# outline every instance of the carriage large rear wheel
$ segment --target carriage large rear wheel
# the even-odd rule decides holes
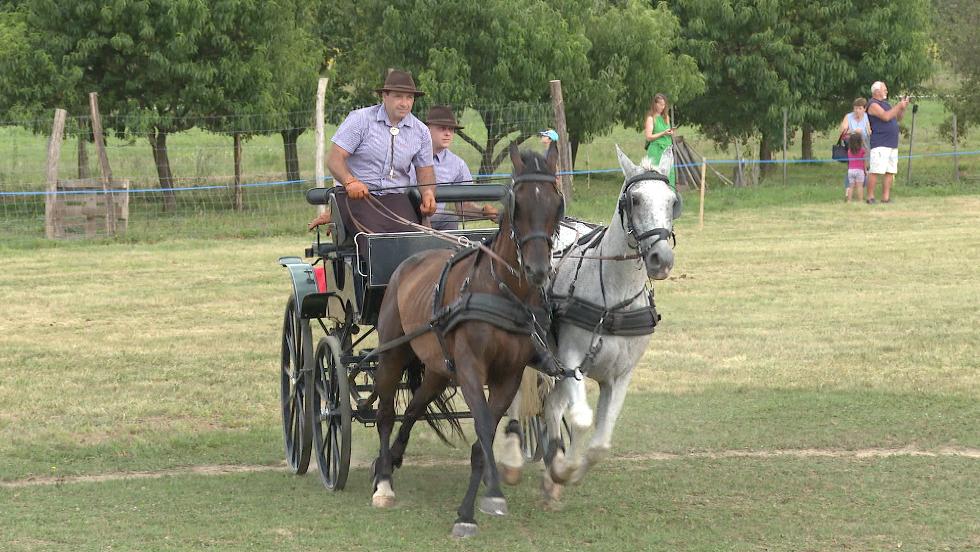
[[[351,446],[351,428],[352,410],[348,376],[346,367],[340,363],[341,342],[335,335],[328,335],[319,341],[316,350],[312,394],[313,444],[321,479],[326,488],[333,491],[342,490],[346,483],[349,471]]]
[[[282,334],[281,355],[281,404],[286,462],[289,468],[295,474],[300,475],[305,474],[308,468],[312,446],[313,433],[311,420],[306,406],[309,375],[313,367],[312,335],[309,320],[301,319],[293,296],[290,296],[285,309]]]

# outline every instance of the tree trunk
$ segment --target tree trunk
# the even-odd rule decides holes
[[[571,161],[572,159],[571,167],[573,171],[574,169],[577,157],[577,154],[580,143],[577,138],[570,138],[571,154]]]
[[[78,179],[85,179],[89,178],[88,164],[88,160],[86,144],[88,138],[86,133],[80,133],[78,137],[78,153],[77,157],[78,167]]]
[[[814,160],[813,149],[813,127],[808,125],[803,126],[801,148],[801,159],[806,160]]]
[[[764,163],[760,163],[760,174],[765,175],[773,171],[773,165],[767,162],[772,160],[772,152],[771,145],[769,142],[769,136],[764,133],[760,137],[759,160]]]
[[[302,134],[305,129],[289,129],[281,131],[284,147],[286,176],[286,180],[292,182],[301,180],[298,157],[297,146],[297,139]],[[320,186],[322,183],[316,182],[313,186]]]
[[[241,181],[242,141],[242,137],[241,133],[234,133],[233,137],[234,153],[234,184],[233,188],[234,194],[234,207],[236,211],[242,211],[244,207],[243,196],[243,191],[241,185]]]
[[[485,175],[492,174],[495,169],[494,158],[494,152],[499,141],[499,138],[494,136],[488,136],[481,158],[481,162],[479,172],[480,175]]]
[[[170,165],[169,160],[166,142],[167,138],[167,132],[157,129],[149,131],[149,139],[153,152],[154,159],[158,175],[160,187],[162,190],[164,202],[164,210],[169,212],[176,211],[176,203],[175,194],[173,188],[173,176]]]

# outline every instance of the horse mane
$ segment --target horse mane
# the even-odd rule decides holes
[[[524,171],[520,174],[539,174],[551,176],[555,176],[555,172],[548,167],[548,163],[546,157],[537,151],[531,150],[524,150],[520,152],[522,161],[524,165]],[[515,170],[515,176],[517,175]]]

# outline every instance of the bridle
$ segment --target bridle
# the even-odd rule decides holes
[[[555,230],[550,234],[543,231],[536,231],[523,235],[519,234],[516,224],[516,193],[522,185],[532,182],[545,182],[550,183],[554,191],[559,196],[561,201],[558,212],[557,221],[561,221],[565,211],[565,199],[557,185],[554,174],[543,172],[532,172],[519,175],[512,178],[512,184],[503,201],[510,230],[510,236],[516,247],[518,266],[523,264],[522,246],[535,239],[545,240],[548,244],[549,250],[553,249],[555,240],[560,228],[559,224],[555,224]]]
[[[618,208],[622,226],[628,237],[627,245],[638,252],[639,256],[643,257],[660,241],[673,241],[673,246],[676,246],[676,234],[670,229],[659,227],[639,232],[633,223],[633,204],[631,192],[633,185],[641,181],[656,180],[669,183],[668,177],[657,172],[647,171],[628,178],[618,201]],[[675,192],[676,200],[672,219],[677,218],[680,210],[680,195]],[[644,240],[651,237],[656,237],[656,239],[644,246]]]

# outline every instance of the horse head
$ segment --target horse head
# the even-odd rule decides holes
[[[617,208],[622,227],[627,234],[631,246],[635,248],[645,264],[648,277],[661,280],[667,278],[673,266],[674,257],[670,242],[673,237],[673,220],[680,216],[682,209],[681,195],[669,186],[667,177],[659,172],[634,164],[617,144],[617,154],[625,179],[620,194]]]
[[[514,143],[510,148],[510,155],[514,168],[512,179],[513,184],[504,200],[505,222],[510,228],[510,235],[516,245],[518,262],[529,282],[541,288],[546,282],[551,270],[551,255],[554,237],[563,214],[565,202],[557,183],[558,150],[556,144],[552,142],[546,157],[532,151],[520,152]]]

